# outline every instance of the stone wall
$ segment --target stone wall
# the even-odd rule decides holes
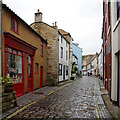
[[[7,93],[3,93],[1,98],[0,99],[1,99],[0,102],[2,99],[2,113],[4,113],[13,108],[17,106],[16,97],[16,92],[15,91],[13,92]]]
[[[33,23],[31,26],[34,30],[38,32],[43,38],[47,40],[47,84],[51,84],[55,82],[58,82],[58,46],[57,48],[58,40],[58,30],[47,24],[42,22],[37,22],[39,23]]]

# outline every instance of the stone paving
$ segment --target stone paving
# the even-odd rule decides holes
[[[100,90],[99,83],[98,79],[95,77],[89,77],[85,76],[85,77],[79,79],[75,81],[65,85],[55,90],[52,94],[48,95],[43,99],[42,99],[27,107],[15,115],[16,116],[11,117],[15,119],[20,118],[27,118],[27,119],[29,118],[48,119],[48,120],[60,118],[68,118],[66,119],[73,118],[89,118],[93,119],[100,118],[100,119],[105,118],[111,118],[111,117],[108,111],[105,106],[101,96]]]

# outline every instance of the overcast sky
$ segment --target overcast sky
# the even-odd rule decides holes
[[[37,9],[41,9],[40,10],[43,14],[43,22],[48,23],[46,24],[52,25],[53,22],[57,21],[57,25],[59,29],[62,29],[70,33],[73,38],[75,43],[78,43],[80,48],[82,48],[83,52],[82,54],[84,55],[87,54],[95,54],[97,51],[99,54],[101,47],[102,41],[101,37],[102,27],[102,20],[103,14],[102,9],[102,0],[3,0],[3,3],[7,4],[7,6],[11,9],[20,17],[27,23],[30,24],[34,22],[34,13],[37,12]]]

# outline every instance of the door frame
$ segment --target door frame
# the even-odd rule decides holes
[[[27,89],[28,93],[32,91],[34,91],[34,83],[33,85],[34,72],[33,67],[34,69],[33,64],[33,56],[28,55],[27,58]],[[31,58],[31,88],[29,88],[29,84],[28,86],[29,80],[29,70],[28,72],[29,61],[28,56],[32,57]]]

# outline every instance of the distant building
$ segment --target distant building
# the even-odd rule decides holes
[[[38,34],[42,35],[43,38],[47,40],[47,83],[49,84],[53,84],[57,82],[62,82],[60,81],[68,80],[69,78],[69,49],[70,43],[69,39],[66,38],[57,27],[56,23],[55,21],[55,25],[53,22],[53,26],[48,25],[48,24],[43,22],[42,19],[42,13],[38,10],[37,14],[36,12],[35,15],[35,22],[31,24],[31,26]]]
[[[73,53],[78,59],[78,69],[79,73],[83,74],[82,73],[82,48],[78,47],[78,44],[72,43],[72,47]]]

